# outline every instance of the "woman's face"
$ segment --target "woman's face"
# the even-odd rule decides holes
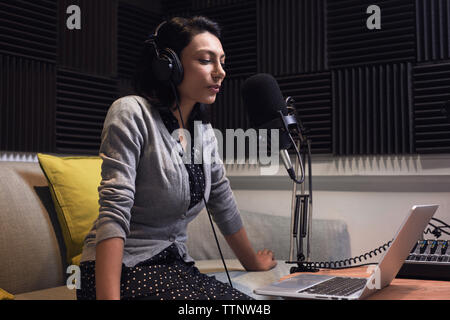
[[[198,102],[206,104],[211,104],[215,102],[217,93],[218,93],[223,80],[226,74],[224,70],[225,56],[220,40],[215,36],[208,32],[204,32],[195,36],[188,45],[181,51],[181,60],[184,70],[184,79],[178,87],[180,98],[182,104],[194,104]]]

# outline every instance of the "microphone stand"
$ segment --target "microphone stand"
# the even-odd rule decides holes
[[[299,119],[296,120],[298,124],[294,135],[290,135],[292,141],[295,145],[295,150],[297,154],[295,165],[295,173],[299,172],[299,164],[308,164],[308,193],[305,192],[304,178],[304,171],[302,166],[301,171],[303,176],[299,179],[291,177],[293,181],[291,212],[291,226],[292,234],[290,240],[290,249],[289,260],[285,263],[293,264],[297,264],[297,267],[291,267],[290,273],[301,272],[316,272],[320,270],[311,267],[303,262],[310,262],[310,245],[312,230],[312,212],[313,208],[312,195],[312,176],[311,153],[311,140],[305,135],[306,131]],[[291,97],[287,97],[286,102],[288,109],[293,109],[296,118],[296,110],[293,106],[295,102]],[[303,250],[305,237],[306,239],[306,257]],[[297,195],[297,184],[300,184],[300,193]],[[297,250],[295,259],[294,257],[295,246]],[[288,130],[287,124],[284,120],[285,125],[285,129]],[[282,120],[286,119],[281,115]]]

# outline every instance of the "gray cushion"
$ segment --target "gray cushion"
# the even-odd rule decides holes
[[[249,239],[254,249],[257,250],[267,248],[273,251],[277,260],[289,260],[290,234],[290,218],[261,213],[257,213],[241,210],[240,213]],[[342,221],[338,220],[331,220],[313,219],[312,228],[311,255],[311,259],[315,261],[326,261],[338,259],[349,258],[350,252],[350,240],[346,224]],[[220,259],[220,257],[207,213],[204,209],[195,220],[191,222],[188,227],[188,237],[187,244],[190,255],[197,260],[216,259]],[[225,259],[234,259],[235,255],[229,247],[222,235],[216,227],[216,232],[218,236],[221,249]],[[304,250],[306,254],[306,247]]]
[[[344,221],[339,220],[317,219],[312,219],[312,226],[311,249],[311,261],[329,261],[340,260],[350,258],[351,251],[350,236],[348,232],[347,225]],[[304,248],[304,252],[306,253],[306,248]]]
[[[283,232],[288,222],[287,218],[261,214],[257,214],[245,211],[241,211],[241,217],[249,239],[255,250],[267,248],[275,252],[276,258],[283,259],[288,256],[289,244],[289,236],[287,232]],[[187,244],[189,253],[195,260],[220,259],[216,243],[207,213],[204,209],[188,226],[188,235]],[[217,233],[221,249],[225,259],[234,259],[235,255],[229,247],[215,224],[216,233]]]
[[[38,164],[34,163],[8,162],[0,162],[0,287],[14,294],[18,294],[63,285],[65,281],[63,260],[52,220],[46,210],[34,188],[47,186],[47,182]]]

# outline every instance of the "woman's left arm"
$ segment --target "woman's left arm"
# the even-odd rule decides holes
[[[227,242],[241,263],[247,271],[266,271],[274,268],[277,264],[272,251],[266,249],[255,252],[251,245],[250,241],[249,241],[244,227],[243,227],[233,234],[224,236]]]

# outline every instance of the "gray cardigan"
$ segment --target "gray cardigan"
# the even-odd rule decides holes
[[[138,263],[146,260],[159,253],[172,244],[176,245],[185,262],[193,261],[186,250],[187,224],[194,219],[205,206],[203,200],[188,210],[190,202],[189,177],[182,159],[186,159],[182,147],[165,127],[158,110],[140,96],[128,96],[116,100],[109,109],[104,123],[99,154],[102,159],[102,180],[98,188],[100,209],[99,216],[85,239],[81,262],[95,260],[95,248],[97,243],[108,238],[119,237],[124,239],[123,263],[128,267],[134,266]],[[198,145],[203,151],[203,167],[205,178],[205,198],[214,221],[224,235],[234,234],[242,227],[242,221],[222,162],[219,157],[217,141],[211,125],[197,122],[196,126],[201,134],[197,139]]]

